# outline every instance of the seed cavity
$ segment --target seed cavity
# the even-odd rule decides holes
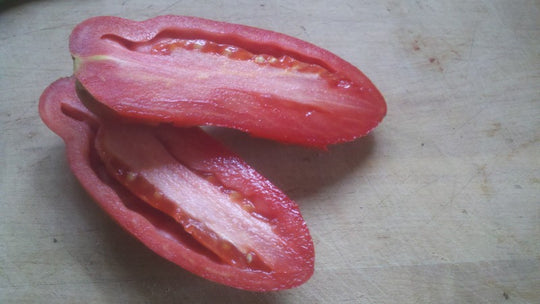
[[[286,74],[290,72],[306,74],[314,76],[320,79],[326,80],[329,86],[336,87],[342,90],[362,90],[362,87],[351,82],[346,75],[342,75],[334,70],[331,66],[327,66],[322,60],[301,55],[301,54],[296,55],[285,50],[274,49],[274,46],[268,46],[268,54],[251,51],[252,47],[248,45],[241,47],[225,43],[216,42],[205,38],[183,39],[181,34],[180,36],[165,30],[150,40],[138,43],[134,42],[113,34],[106,34],[100,38],[118,43],[127,49],[131,51],[163,56],[171,55],[176,51],[184,50],[224,56],[232,60],[249,61],[254,63],[263,67],[272,67],[283,69]],[[91,58],[93,60],[119,60],[118,58],[110,57],[103,55],[97,55]],[[80,63],[76,57],[74,64],[75,71],[79,69]]]
[[[222,44],[202,39],[196,39],[192,40],[186,39],[172,39],[159,42],[152,46],[150,50],[150,54],[161,55],[170,55],[176,50],[182,49],[223,56],[225,56],[233,60],[250,61],[261,66],[268,66],[283,69],[288,72],[293,72],[316,75],[316,76],[327,80],[331,85],[335,85],[343,89],[347,89],[351,87],[351,82],[342,78],[317,64],[303,62],[287,55],[277,57],[267,54],[255,54],[238,47],[226,44]]]

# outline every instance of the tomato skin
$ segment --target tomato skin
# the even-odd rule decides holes
[[[324,148],[328,145],[352,140],[365,135],[378,125],[386,113],[386,104],[382,95],[366,76],[354,66],[328,51],[306,42],[283,34],[246,26],[183,16],[161,16],[140,22],[114,17],[97,17],[86,20],[75,28],[70,38],[70,50],[75,60],[75,76],[85,89],[100,102],[122,116],[144,123],[169,122],[179,126],[214,125],[235,128],[257,136],[288,143]],[[216,54],[190,50],[176,56],[152,55],[151,46],[174,45],[180,39],[201,39],[241,48],[264,57],[293,59],[308,64],[308,70],[324,69],[324,73],[304,73],[291,69],[284,69],[227,58]],[[162,53],[167,54],[171,51],[165,46]]]
[[[70,168],[81,184],[100,206],[107,213],[127,231],[159,255],[192,272],[210,280],[241,289],[257,291],[266,291],[292,288],[305,282],[313,274],[314,252],[312,240],[296,205],[280,191],[246,164],[237,156],[230,152],[198,128],[181,129],[180,140],[186,143],[184,147],[175,140],[171,144],[184,151],[190,151],[184,160],[197,170],[208,171],[220,177],[225,185],[237,187],[241,190],[263,198],[271,210],[264,212],[273,216],[278,223],[277,231],[299,255],[291,272],[278,272],[254,270],[247,268],[238,268],[220,262],[207,254],[207,250],[187,235],[179,225],[167,216],[139,200],[108,176],[95,151],[93,140],[102,123],[99,118],[87,110],[77,97],[74,78],[63,78],[50,85],[41,96],[39,106],[40,115],[47,126],[61,137],[66,144],[66,152]]]

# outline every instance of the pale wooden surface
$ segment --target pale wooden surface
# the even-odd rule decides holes
[[[0,185],[0,303],[540,303],[540,5],[538,1],[256,1],[124,1],[29,1],[0,12]],[[256,26],[283,32],[325,47],[361,68],[383,92],[390,108],[386,119],[372,135],[356,142],[331,148],[328,153],[283,146],[230,131],[216,131],[217,135],[298,202],[316,243],[316,273],[308,283],[294,290],[263,294],[243,292],[201,280],[158,257],[117,227],[86,195],[67,169],[61,140],[43,125],[37,114],[38,96],[49,83],[72,72],[66,39],[74,25],[92,15],[117,15],[139,20],[162,14],[184,14]]]

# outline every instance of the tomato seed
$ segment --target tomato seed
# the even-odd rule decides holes
[[[248,264],[252,262],[253,260],[253,253],[249,252],[251,253],[249,253],[246,255],[246,259]]]
[[[136,178],[138,174],[134,172],[128,172],[126,176],[126,181],[129,182],[133,182]]]
[[[153,198],[157,200],[161,199],[163,197],[163,193],[159,191],[155,191],[153,194]]]

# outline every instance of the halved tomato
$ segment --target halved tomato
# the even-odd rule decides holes
[[[352,65],[326,50],[287,35],[246,26],[182,16],[161,16],[141,22],[114,17],[94,17],[78,25],[70,36],[70,48],[74,61],[75,76],[80,83],[95,99],[123,117],[144,123],[171,122],[178,126],[213,125],[236,128],[258,136],[289,143],[320,147],[351,140],[366,134],[380,122],[386,113],[386,104],[381,94],[365,75]]]
[[[237,156],[229,151],[199,128],[177,128],[165,125],[153,126],[127,124],[104,116],[98,117],[87,110],[76,95],[74,78],[65,78],[57,81],[47,88],[40,98],[39,110],[43,121],[65,141],[68,159],[71,169],[82,185],[101,207],[126,230],[159,255],[198,275],[214,281],[241,289],[263,291],[291,288],[304,282],[313,274],[314,258],[313,244],[305,223],[295,203]]]

